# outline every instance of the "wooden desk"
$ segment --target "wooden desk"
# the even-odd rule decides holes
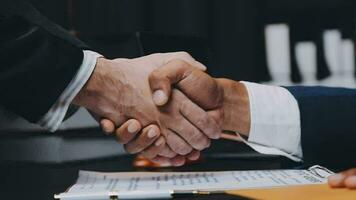
[[[352,190],[341,188],[343,189],[333,189],[326,185],[311,185],[307,186],[298,186],[281,188],[277,188],[254,190],[249,190],[231,191],[227,193],[245,196],[253,199],[274,200],[302,200],[306,199],[319,200],[352,200],[356,199],[356,190]]]

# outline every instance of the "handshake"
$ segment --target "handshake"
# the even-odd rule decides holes
[[[200,152],[211,145],[211,139],[219,139],[223,130],[237,131],[248,137],[250,125],[249,101],[247,92],[242,83],[226,79],[215,79],[205,73],[206,67],[184,52],[154,54],[133,59],[120,59],[110,60],[103,58],[98,59],[95,70],[86,84],[74,99],[73,104],[84,107],[90,111],[95,118],[99,121],[102,128],[108,134],[114,134],[119,142],[125,145],[126,151],[130,153],[139,153],[143,156],[155,162],[165,165],[179,166],[184,164],[186,159],[193,160],[199,158]]]

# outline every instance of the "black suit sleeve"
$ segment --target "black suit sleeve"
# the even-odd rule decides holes
[[[296,86],[294,87],[287,87],[287,88],[297,100],[299,106],[301,121],[301,139],[304,161],[309,165],[318,164],[333,168],[348,168],[356,166],[356,89],[335,88],[323,87],[304,87]]]
[[[31,122],[37,122],[51,107],[75,75],[82,62],[83,56],[83,50],[87,47],[81,42],[57,25],[51,22],[43,16],[35,9],[29,3],[15,0],[5,0],[0,3],[0,92],[0,103],[2,107],[25,118]]]

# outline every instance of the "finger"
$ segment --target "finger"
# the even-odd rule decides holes
[[[223,124],[222,125],[224,117],[224,113],[222,109],[216,109],[214,110],[207,111],[207,112],[211,119],[215,120],[215,121],[220,129],[223,129],[221,128]]]
[[[171,150],[172,150],[178,154],[182,155],[186,155],[192,151],[192,147],[176,133],[172,130],[166,129],[166,141]]]
[[[344,184],[347,188],[352,189],[356,189],[356,175],[353,175],[346,177],[344,181]]]
[[[178,166],[182,166],[184,165],[186,161],[185,157],[181,155],[177,155],[177,156],[171,159],[170,158],[170,162],[173,166],[178,167]]]
[[[165,157],[169,158],[173,158],[173,157],[177,156],[177,153],[176,153],[170,149],[170,148],[167,143],[162,150],[163,151],[159,152],[159,155]]]
[[[193,125],[187,120],[183,117],[176,123],[175,127],[170,128],[175,131],[174,132],[178,133],[180,137],[181,137],[191,146],[195,149],[198,150],[202,150],[206,148],[209,142],[209,138],[197,128]]]
[[[352,168],[352,169],[347,170],[341,173],[347,176],[349,176],[356,175],[356,168]]]
[[[141,155],[146,158],[148,159],[152,159],[159,155],[159,154],[166,146],[166,142],[163,136],[160,136],[154,143],[154,144],[150,146],[141,152]]]
[[[208,113],[201,108],[199,107],[188,99],[183,101],[180,105],[180,111],[185,118],[192,124],[193,124],[207,136],[212,139],[216,139],[220,138],[222,130],[221,129],[218,123],[211,117],[210,117]]]
[[[141,125],[138,121],[134,119],[131,119],[127,121],[117,129],[116,129],[115,133],[116,138],[119,143],[126,144],[135,138],[137,134],[141,129],[142,126]]]
[[[335,188],[340,187],[344,187],[344,183],[345,177],[344,175],[340,173],[341,174],[335,174],[328,177],[328,182],[330,186]]]
[[[194,70],[197,70],[193,66],[186,62],[179,59],[175,59],[168,62],[168,63],[152,72],[149,77],[149,81],[150,87],[153,93],[153,100],[156,105],[161,106],[167,103],[169,96],[170,98],[172,84],[178,83],[179,81],[183,79],[187,76]]]
[[[151,159],[151,161],[157,163],[161,166],[163,167],[174,166],[176,167],[184,165],[186,161],[185,157],[181,155],[177,155],[176,157],[170,159],[165,157],[160,156],[154,157],[156,158]]]
[[[191,153],[186,156],[186,158],[192,161],[198,160],[200,156],[200,151],[195,150],[194,149]]]
[[[114,122],[110,121],[112,120],[106,119],[101,119],[100,122],[100,126],[103,132],[107,134],[111,134],[114,133],[115,129],[115,125]]]
[[[130,142],[125,145],[125,147],[126,151],[132,154],[138,153],[142,151],[152,144],[160,135],[160,129],[155,125],[148,125],[150,126],[145,127],[142,132],[137,138]]]
[[[166,167],[173,166],[171,162],[170,158],[162,157],[163,156],[158,156],[152,159],[150,159],[151,161],[156,163],[160,165],[162,167]]]
[[[340,173],[335,174],[328,177],[328,182],[331,187],[345,187],[347,183],[348,184],[350,184],[346,187],[350,186],[351,187],[353,187],[353,178],[351,179],[346,183],[346,179],[350,178],[348,177],[356,176],[356,168],[352,168],[354,169],[351,169],[344,171]]]

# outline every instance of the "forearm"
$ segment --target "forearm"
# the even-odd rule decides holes
[[[224,89],[224,98],[223,109],[224,113],[223,130],[236,131],[248,137],[250,131],[250,127],[251,119],[250,112],[249,99],[247,91],[245,87],[242,83],[235,81],[227,79],[217,79],[218,84]]]

